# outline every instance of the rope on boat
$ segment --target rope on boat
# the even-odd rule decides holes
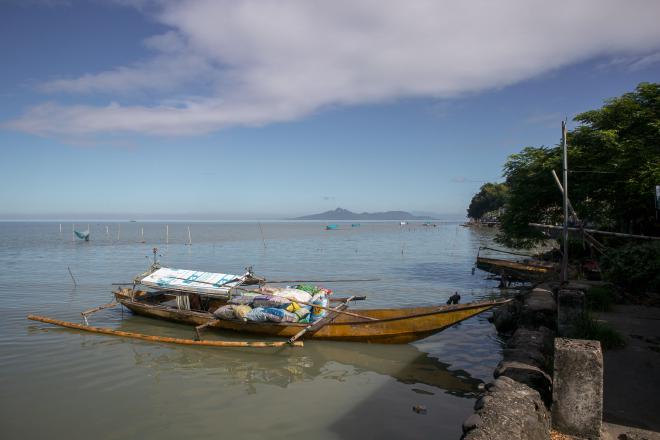
[[[203,340],[198,341],[190,339],[186,339],[169,337],[154,336],[137,333],[114,330],[107,328],[96,327],[73,323],[36,315],[28,315],[26,319],[90,332],[131,338],[155,342],[171,343],[185,345],[209,346],[220,347],[243,347],[262,348],[283,347],[290,346],[303,347],[303,341],[297,341],[291,344],[287,341],[225,341]]]

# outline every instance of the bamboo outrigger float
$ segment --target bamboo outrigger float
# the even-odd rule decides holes
[[[154,263],[149,270],[135,278],[132,288],[122,287],[113,292],[116,302],[93,308],[82,313],[85,325],[55,320],[50,318],[30,315],[29,319],[81,330],[159,342],[230,347],[261,347],[302,346],[300,339],[334,340],[392,344],[413,342],[439,332],[457,323],[509,301],[505,299],[462,304],[399,308],[363,309],[346,312],[350,302],[365,299],[365,297],[336,298],[331,300],[337,306],[314,306],[327,311],[326,316],[312,323],[286,322],[257,322],[238,319],[219,319],[212,313],[229,302],[234,292],[245,291],[263,294],[263,290],[251,290],[241,286],[258,285],[263,288],[266,280],[254,276],[249,268],[243,276],[162,268],[156,261],[156,249],[154,249]],[[118,304],[123,306],[136,314],[195,326],[196,337],[192,339],[167,338],[89,326],[87,320],[88,315]],[[200,332],[204,329],[230,330],[249,334],[288,338],[284,341],[201,341]],[[137,286],[144,286],[152,290],[135,289]]]
[[[227,341],[205,340],[196,340],[168,337],[154,336],[131,332],[122,331],[73,323],[36,315],[28,315],[27,319],[51,324],[95,333],[139,339],[154,342],[175,343],[173,344],[222,347],[255,347],[259,348],[274,347],[282,347],[290,344],[285,341],[269,341],[265,342],[255,341]],[[302,347],[303,342],[295,342],[291,345]]]

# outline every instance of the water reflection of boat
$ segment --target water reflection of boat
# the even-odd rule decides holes
[[[247,384],[250,392],[256,392],[255,385],[260,384],[276,385],[284,388],[293,383],[312,380],[319,377],[326,379],[345,380],[347,376],[354,376],[368,372],[388,376],[402,383],[412,385],[417,384],[426,385],[460,397],[474,397],[478,392],[478,386],[481,380],[472,377],[464,370],[451,370],[450,365],[442,362],[421,351],[413,345],[395,346],[330,342],[316,343],[312,342],[306,344],[304,349],[295,351],[287,350],[267,353],[241,350],[203,350],[174,346],[165,352],[158,350],[134,350],[136,364],[156,369],[204,369],[210,372],[218,372],[239,383]],[[120,327],[127,331],[142,323],[131,323],[139,317],[125,319]],[[349,366],[354,368],[347,369],[341,366]]]

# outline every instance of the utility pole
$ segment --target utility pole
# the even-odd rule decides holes
[[[563,234],[563,253],[562,258],[561,279],[562,283],[566,283],[568,280],[568,204],[568,174],[567,151],[567,138],[566,121],[562,121],[562,133],[563,155],[563,209],[564,213]]]

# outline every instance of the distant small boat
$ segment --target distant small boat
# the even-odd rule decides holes
[[[434,227],[438,226],[434,223],[429,222],[426,222],[422,223],[422,226],[429,227]]]
[[[352,226],[350,227],[359,227],[362,225],[359,223],[354,223],[350,225]]]
[[[90,237],[90,232],[89,230],[83,231],[75,231],[74,229],[74,234],[80,239],[84,240],[85,241],[89,241]]]
[[[338,229],[338,225],[336,224],[328,224],[330,225],[326,225],[325,229],[328,230],[336,230]]]
[[[407,225],[407,222],[406,221],[402,221],[401,220],[400,225],[403,226]]]

